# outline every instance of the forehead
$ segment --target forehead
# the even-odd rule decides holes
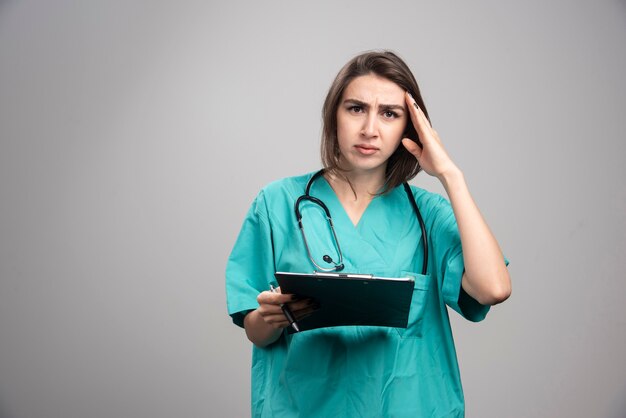
[[[404,105],[404,90],[395,83],[387,79],[369,73],[368,75],[360,76],[352,80],[345,89],[343,95],[342,100],[351,99],[356,99],[365,102],[380,102],[386,104],[395,104]]]

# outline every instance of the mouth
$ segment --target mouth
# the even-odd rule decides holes
[[[359,145],[355,145],[356,150],[360,153],[364,155],[370,155],[375,153],[380,149],[378,148],[370,145],[362,144],[357,144]]]

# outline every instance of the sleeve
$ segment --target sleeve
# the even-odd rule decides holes
[[[226,268],[226,289],[228,313],[236,325],[243,327],[243,321],[246,314],[259,306],[256,298],[260,292],[269,289],[269,283],[273,279],[275,271],[272,235],[263,191],[261,191],[252,204],[247,214],[240,232],[228,260]]]
[[[464,263],[460,235],[454,213],[449,202],[443,198],[439,199],[436,210],[435,220],[431,231],[435,262],[438,273],[437,277],[445,304],[469,320],[474,322],[483,321],[491,306],[481,304],[464,291],[461,284],[464,271]]]

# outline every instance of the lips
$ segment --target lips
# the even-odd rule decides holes
[[[375,153],[380,149],[378,148],[370,145],[364,144],[357,144],[359,145],[355,145],[355,149],[360,153],[364,155],[371,155]]]

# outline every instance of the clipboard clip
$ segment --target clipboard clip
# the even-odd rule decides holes
[[[358,279],[371,279],[375,276],[372,274],[367,274],[345,273],[325,272],[321,272],[315,271],[312,273],[316,276],[329,277],[343,278]]]

